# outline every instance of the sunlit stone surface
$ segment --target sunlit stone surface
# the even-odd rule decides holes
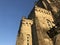
[[[21,22],[18,33],[16,43],[16,45],[60,45],[60,31],[59,33],[60,27],[60,20],[59,22],[60,18],[60,1],[58,0],[40,0],[37,2],[36,3],[32,10],[28,16],[28,18],[24,17],[22,18]],[[56,5],[56,3],[57,3],[57,4]]]

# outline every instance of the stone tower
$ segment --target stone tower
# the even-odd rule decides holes
[[[30,15],[28,16],[28,19],[33,19],[33,25],[32,25],[32,34],[33,36],[32,36],[33,39],[32,40],[33,41],[33,45],[54,45],[52,44],[52,41],[50,38],[47,34],[46,32],[56,25],[53,23],[54,21],[51,11],[49,11],[36,5],[35,4],[34,11],[32,10],[33,12],[30,13]],[[42,43],[45,42],[45,43]],[[47,42],[47,41],[49,41]],[[48,43],[48,44],[47,44]]]
[[[22,28],[20,30],[20,34],[18,34],[16,45],[32,45],[32,33],[31,26],[33,23],[33,21],[25,18],[23,16],[22,20],[22,24],[20,28]]]
[[[54,45],[54,42],[52,37],[53,37],[49,31],[53,29],[55,27],[56,27],[57,22],[56,21],[57,18],[56,18],[53,16],[59,12],[59,9],[58,11],[59,7],[57,8],[56,6],[58,5],[54,5],[54,2],[52,6],[51,0],[40,0],[37,2],[36,3],[32,10],[28,16],[28,18],[23,17],[21,21],[20,27],[18,33],[16,44],[17,45]],[[55,34],[54,30],[53,31]],[[52,7],[53,6],[55,7]],[[51,9],[52,9],[52,10],[51,11]]]

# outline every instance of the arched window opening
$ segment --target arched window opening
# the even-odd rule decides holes
[[[30,36],[31,35],[27,34],[27,45],[29,45],[29,40]]]

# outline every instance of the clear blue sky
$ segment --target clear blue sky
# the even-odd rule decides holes
[[[0,45],[15,45],[16,43],[16,39],[17,33],[19,29],[20,21],[23,15],[24,16],[28,16],[29,12],[30,12],[34,5],[35,0],[0,0]]]

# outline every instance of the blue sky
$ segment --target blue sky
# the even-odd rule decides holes
[[[28,16],[29,12],[30,12],[34,5],[35,0],[0,0],[0,45],[15,45],[16,43],[16,37],[19,29],[20,21],[23,15],[24,16]]]

